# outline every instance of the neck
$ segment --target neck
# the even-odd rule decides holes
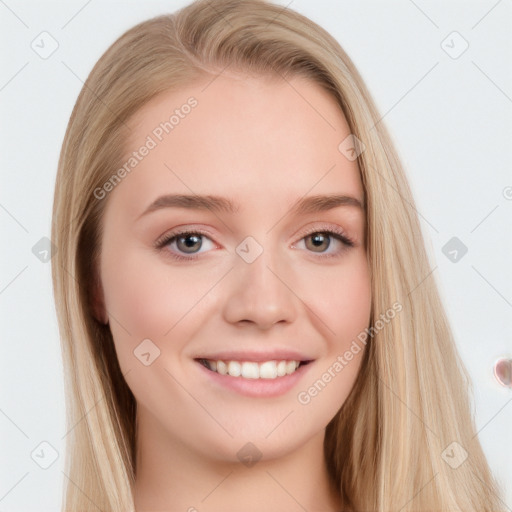
[[[139,414],[137,433],[137,467],[134,497],[136,512],[174,511],[201,512],[252,512],[313,511],[332,512],[341,510],[339,499],[335,490],[331,488],[323,453],[324,430],[296,450],[279,458],[268,460],[264,458],[252,465],[214,459],[197,452],[176,440],[171,439],[144,413]]]

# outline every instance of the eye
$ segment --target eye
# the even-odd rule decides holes
[[[205,247],[207,250],[215,247],[211,239],[206,234],[199,231],[190,231],[173,232],[166,234],[154,244],[158,249],[169,248],[169,254],[173,257],[180,260],[187,260],[194,259],[196,254],[200,254]],[[203,243],[206,239],[208,243]]]
[[[320,230],[316,229],[308,232],[299,242],[303,242],[307,250],[313,252],[318,253],[322,256],[329,257],[337,256],[356,244],[340,229],[334,229]]]
[[[196,259],[201,252],[206,252],[216,247],[214,243],[207,234],[199,230],[184,230],[167,233],[157,240],[154,245],[157,249],[166,251],[167,255],[177,260],[188,261]],[[321,257],[333,257],[340,256],[342,253],[355,245],[353,241],[339,228],[321,229],[317,228],[306,233],[299,242],[299,246],[302,242],[308,251],[316,253]]]

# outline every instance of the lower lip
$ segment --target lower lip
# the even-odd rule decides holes
[[[312,362],[301,366],[291,374],[273,379],[249,379],[241,377],[235,377],[227,375],[223,375],[208,369],[201,363],[195,361],[201,371],[213,382],[223,387],[237,392],[240,394],[251,397],[273,397],[285,394],[293,388],[314,363]]]

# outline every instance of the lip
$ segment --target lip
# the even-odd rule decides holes
[[[294,360],[302,362],[313,361],[314,357],[309,357],[296,351],[283,349],[285,350],[276,349],[271,351],[227,351],[217,352],[213,354],[199,354],[193,358],[196,359],[206,359],[216,361],[223,360],[221,361],[256,362],[262,362],[274,360],[278,361],[283,360]]]
[[[248,379],[241,377],[235,377],[228,375],[222,375],[207,368],[197,359],[194,361],[199,370],[205,377],[211,385],[212,384],[220,390],[230,390],[247,397],[276,397],[285,394],[295,387],[302,378],[309,370],[313,365],[314,361],[310,359],[308,364],[301,365],[294,373],[273,379]],[[245,358],[226,359],[228,360],[245,361],[258,361],[250,358],[255,356],[254,354]],[[260,361],[265,361],[275,359],[286,360],[286,357],[280,358],[271,358],[267,355]],[[291,357],[287,360],[302,360],[296,357]],[[219,357],[213,360],[226,360]],[[210,357],[201,357],[204,359],[210,359]]]

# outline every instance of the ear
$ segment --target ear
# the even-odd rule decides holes
[[[97,321],[105,325],[109,324],[109,321],[105,305],[103,289],[99,276],[95,273],[91,290],[90,301],[93,314]]]

